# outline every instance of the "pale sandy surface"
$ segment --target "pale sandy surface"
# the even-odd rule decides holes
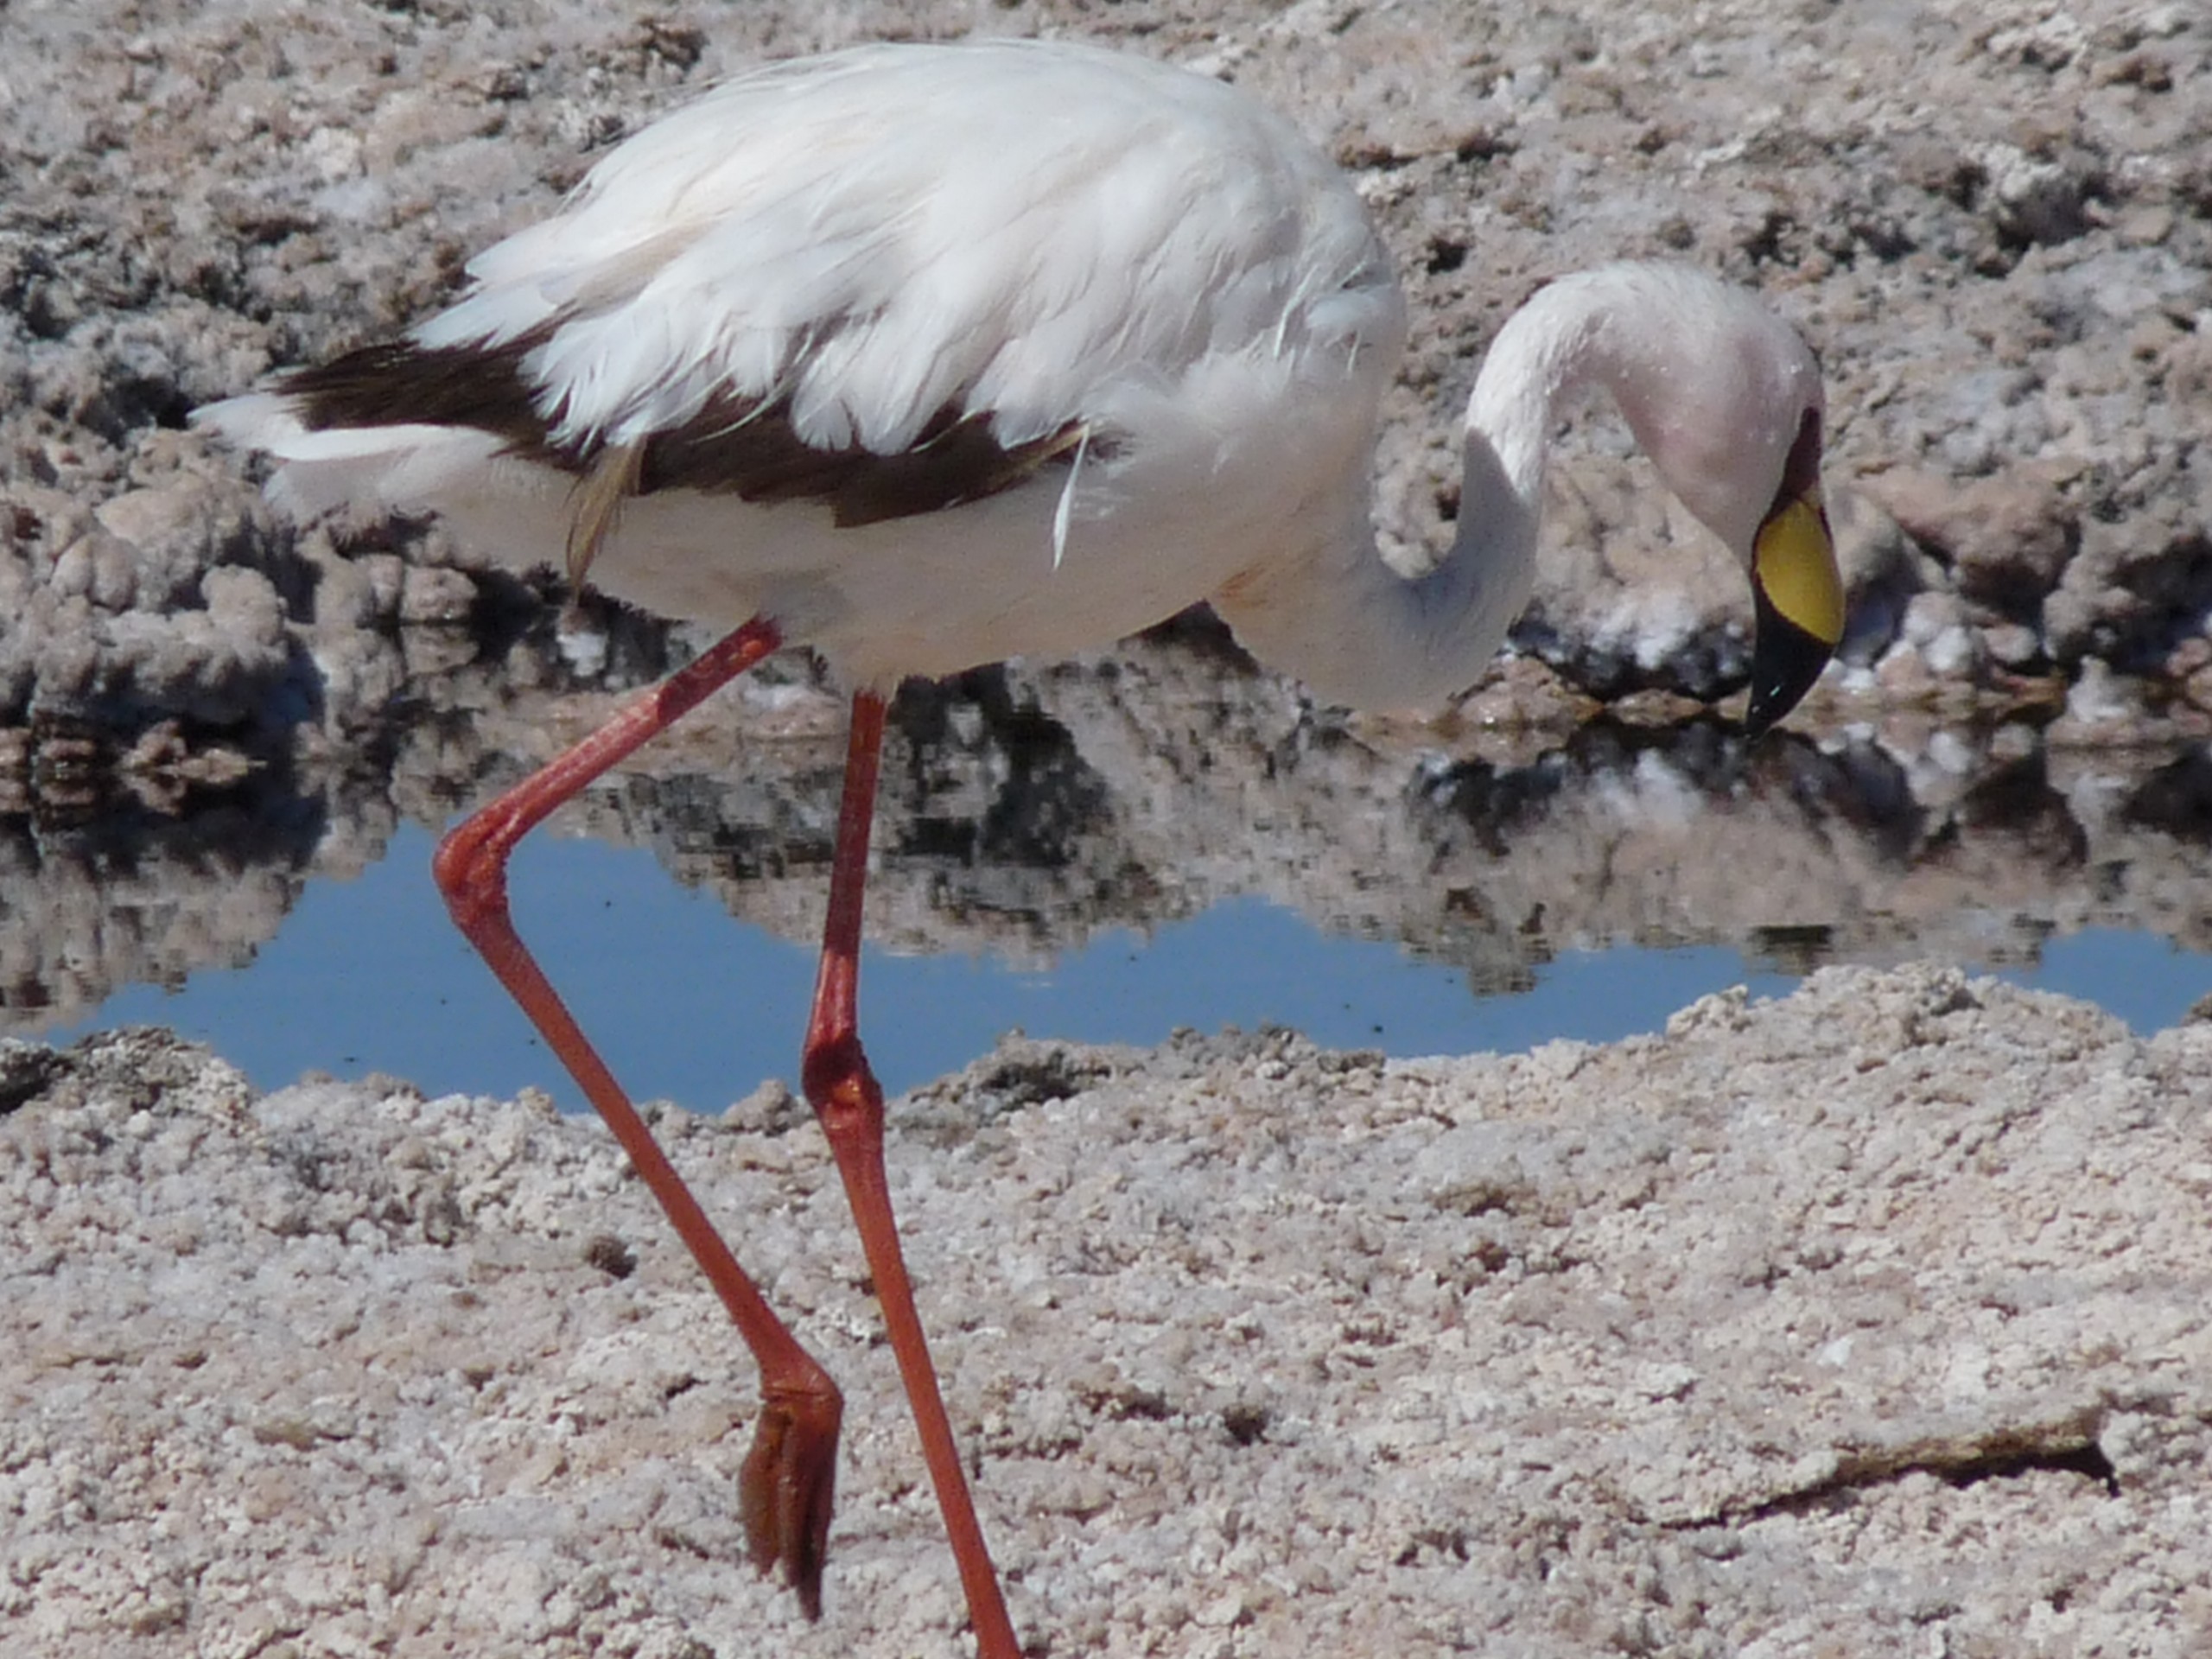
[[[1448,1063],[1380,1064],[1275,1039],[1189,1040],[1154,1054],[1018,1046],[895,1109],[891,1164],[957,1428],[1032,1650],[1058,1654],[2196,1655],[2212,1644],[2211,1022],[2139,1040],[2093,1009],[1935,969],[1825,971],[1785,1002],[1708,998],[1655,1038]],[[671,1131],[676,1157],[849,1393],[848,1447],[824,1622],[813,1630],[743,1562],[732,1496],[753,1408],[750,1370],[706,1291],[597,1128],[532,1106],[315,1084],[257,1098],[228,1068],[155,1038],[123,1036],[60,1058],[10,1045],[0,1138],[0,1240],[10,1340],[0,1359],[0,1618],[21,1656],[960,1653],[957,1591],[834,1179],[810,1120],[777,1090]],[[586,1256],[602,1233],[636,1254],[626,1279]]]

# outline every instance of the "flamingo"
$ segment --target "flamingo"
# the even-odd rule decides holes
[[[1814,357],[1796,334],[1747,294],[1688,268],[1628,262],[1557,278],[1503,324],[1486,354],[1464,418],[1465,481],[1451,552],[1426,574],[1403,575],[1377,554],[1370,503],[1380,400],[1399,363],[1408,314],[1383,245],[1349,181],[1288,122],[1216,79],[1081,44],[996,41],[869,46],[750,72],[648,126],[601,159],[556,213],[480,254],[459,301],[405,332],[200,411],[215,433],[274,459],[268,492],[289,513],[434,512],[486,555],[519,569],[563,560],[569,577],[648,610],[727,629],[715,645],[442,840],[433,869],[454,919],[601,1113],[728,1311],[760,1369],[762,1404],[739,1488],[750,1552],[818,1618],[842,1401],[835,1383],[766,1302],[523,944],[505,896],[509,853],[550,811],[768,653],[790,645],[816,651],[852,696],[847,762],[822,955],[800,1073],[844,1185],[942,1510],[982,1659],[1020,1652],[936,1380],[884,1176],[882,1096],[861,1046],[856,1001],[862,889],[887,698],[902,679],[1109,644],[1204,599],[1255,654],[1332,701],[1395,709],[1433,704],[1475,682],[1529,594],[1548,450],[1571,396],[1608,391],[1665,484],[1745,564],[1756,613],[1747,728],[1763,730],[1798,702],[1840,638],[1844,601],[1819,486],[1823,390]]]

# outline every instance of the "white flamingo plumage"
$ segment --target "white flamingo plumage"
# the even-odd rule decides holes
[[[1841,635],[1842,597],[1818,486],[1822,391],[1814,358],[1793,332],[1745,294],[1684,268],[1628,263],[1556,280],[1506,323],[1486,356],[1465,421],[1465,477],[1453,550],[1431,573],[1407,578],[1378,556],[1369,518],[1379,401],[1399,362],[1408,315],[1383,247],[1349,182],[1287,122],[1215,79],[1084,46],[993,42],[866,48],[753,73],[652,124],[602,160],[558,213],[481,254],[462,299],[406,334],[200,412],[226,437],[276,458],[270,493],[294,511],[436,511],[486,554],[523,568],[565,554],[570,574],[645,608],[734,632],[589,740],[458,827],[440,849],[436,872],[455,917],[607,1118],[722,1298],[762,1367],[764,1406],[741,1493],[756,1559],[784,1568],[816,1614],[841,1405],[835,1386],[763,1302],[515,935],[504,899],[506,855],[555,806],[766,652],[789,643],[817,650],[855,692],[844,805],[804,1079],[844,1177],[987,1659],[1019,1654],[915,1315],[881,1170],[881,1097],[859,1046],[855,1003],[859,905],[886,696],[902,677],[1102,645],[1207,599],[1255,653],[1334,700],[1395,708],[1437,701],[1476,680],[1529,592],[1547,450],[1568,397],[1586,385],[1610,391],[1664,481],[1745,563],[1758,615],[1749,723],[1764,727],[1795,704]]]

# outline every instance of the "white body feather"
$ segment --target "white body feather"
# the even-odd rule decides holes
[[[817,505],[747,505],[729,494],[670,490],[628,500],[591,576],[605,591],[658,613],[731,626],[763,613],[859,685],[953,671],[1017,653],[1065,654],[1150,626],[1296,539],[1337,538],[1364,524],[1376,406],[1402,347],[1405,308],[1382,250],[1349,186],[1288,124],[1209,79],[1089,48],[1008,42],[947,48],[872,48],[744,77],[655,124],[603,161],[557,215],[496,245],[471,264],[472,293],[412,332],[424,346],[499,342],[557,319],[557,332],[531,364],[558,435],[634,438],[694,416],[718,382],[754,396],[788,388],[802,437],[897,452],[943,404],[989,412],[995,436],[1012,445],[1082,418],[1117,442],[1016,488],[955,509],[842,530]],[[412,425],[307,432],[277,390],[207,410],[218,429],[281,461],[272,493],[293,509],[435,510],[472,545],[518,568],[558,562],[566,536],[573,479],[552,467],[501,455],[500,440],[467,429]]]
[[[1082,448],[1013,488],[953,507],[848,528],[814,503],[751,506],[729,493],[663,488],[626,499],[589,574],[605,591],[658,613],[730,626],[764,614],[860,687],[1103,645],[1210,598],[1250,648],[1334,699],[1393,707],[1432,702],[1474,681],[1529,594],[1545,451],[1559,400],[1586,379],[1611,386],[1668,481],[1744,556],[1819,378],[1802,342],[1750,300],[1693,271],[1622,265],[1555,283],[1503,334],[1471,404],[1459,545],[1430,576],[1403,580],[1377,556],[1370,524],[1370,471],[1380,400],[1402,354],[1407,309],[1381,244],[1349,181],[1287,123],[1221,83],[1171,67],[1076,45],[1000,41],[956,47],[875,47],[768,68],[731,83],[649,127],[601,162],[558,213],[480,255],[467,296],[411,333],[423,347],[480,346],[541,337],[523,366],[555,441],[625,442],[683,426],[719,393],[787,397],[792,428],[811,444],[899,453],[944,409],[982,415],[1007,446],[1084,425]],[[560,559],[575,507],[575,477],[471,428],[401,423],[308,431],[281,385],[202,411],[216,429],[279,460],[271,493],[296,510],[435,511],[480,550],[520,568]]]

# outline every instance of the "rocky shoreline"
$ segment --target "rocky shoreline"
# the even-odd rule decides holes
[[[1853,634],[1813,717],[1826,727],[1904,707],[1983,719],[2008,711],[2185,741],[2212,734],[2212,27],[2187,5],[1926,6],[1873,17],[1738,5],[1649,9],[1616,32],[1573,10],[1475,12],[1437,1],[1370,9],[1307,1],[1287,8],[1001,6],[993,28],[1084,35],[1208,66],[1300,115],[1357,176],[1398,253],[1415,307],[1416,342],[1391,406],[1376,510],[1402,557],[1429,556],[1450,534],[1450,407],[1503,311],[1544,276],[1625,253],[1690,257],[1764,289],[1821,351],[1832,392],[1831,494],[1853,588]],[[552,0],[393,10],[99,1],[17,11],[10,146],[22,158],[0,221],[0,367],[11,391],[0,415],[0,771],[16,787],[100,760],[203,795],[237,785],[240,766],[367,755],[397,708],[447,697],[451,671],[500,647],[532,596],[486,575],[425,526],[296,531],[272,521],[237,462],[181,428],[189,408],[417,316],[454,290],[467,253],[546,207],[614,137],[745,62],[860,38],[967,33],[969,9],[904,3],[607,11]],[[1475,693],[1485,720],[1556,721],[1563,704],[1719,696],[1743,671],[1741,580],[1628,459],[1624,435],[1599,424],[1559,480],[1542,585],[1517,638],[1533,671]],[[1681,592],[1662,619],[1624,599],[1649,569]],[[1774,64],[1821,64],[1777,100]]]

